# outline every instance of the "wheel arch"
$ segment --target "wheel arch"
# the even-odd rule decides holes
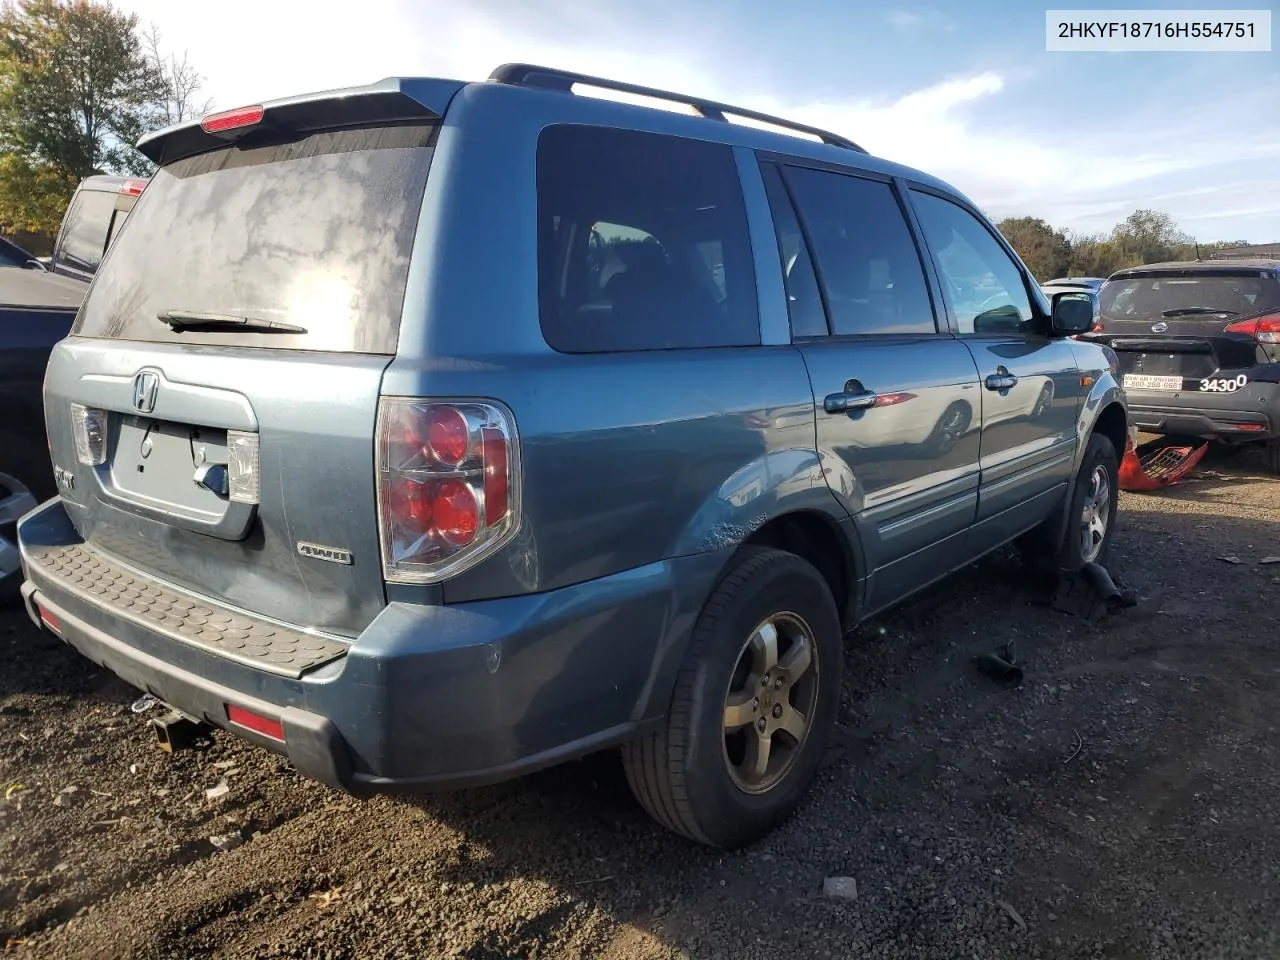
[[[842,627],[848,629],[856,621],[861,602],[861,582],[852,525],[839,523],[829,514],[814,510],[796,510],[776,516],[761,526],[744,540],[739,550],[725,565],[725,570],[731,570],[743,548],[766,547],[785,551],[801,558],[814,567],[828,585],[840,616]]]
[[[1106,436],[1112,443],[1116,451],[1117,459],[1122,458],[1126,449],[1128,437],[1128,418],[1124,406],[1117,400],[1113,400],[1102,409],[1095,420],[1090,434],[1097,433]],[[1084,438],[1087,443],[1088,436]]]

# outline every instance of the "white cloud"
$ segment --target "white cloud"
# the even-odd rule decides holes
[[[918,12],[902,9],[891,9],[885,13],[884,19],[886,23],[898,30],[905,32],[916,32],[930,30],[951,32],[957,28],[955,22],[937,10],[930,10]]]
[[[783,95],[745,97],[714,64],[725,62],[726,50],[707,46],[715,32],[648,28],[642,11],[548,0],[514,10],[495,0],[457,4],[434,0],[369,0],[331,16],[301,4],[225,0],[215,9],[160,0],[126,0],[126,6],[160,26],[169,49],[188,49],[193,63],[207,75],[207,92],[221,108],[299,92],[364,83],[392,75],[446,76],[466,80],[483,79],[499,62],[534,62],[709,96],[841,132],[881,156],[923,169],[956,185],[993,215],[1039,215],[1058,225],[1088,230],[1105,228],[1137,206],[1154,206],[1153,193],[1168,195],[1167,209],[1177,220],[1203,217],[1217,228],[1211,200],[1176,194],[1169,181],[1199,176],[1222,161],[1221,143],[1230,143],[1231,159],[1271,163],[1280,157],[1280,139],[1252,122],[1242,126],[1226,113],[1195,119],[1195,136],[1174,127],[1188,118],[1157,118],[1168,129],[1099,115],[1083,137],[1039,121],[1020,126],[1016,114],[992,112],[1012,80],[993,70],[941,79],[898,97],[854,96],[840,100],[806,101]],[[1261,240],[1280,236],[1280,217],[1273,192],[1250,216],[1247,202],[1231,203]],[[942,21],[929,14],[891,9],[885,17],[897,27],[931,26]],[[920,63],[903,70],[922,76]]]
[[[899,30],[912,30],[921,26],[925,23],[925,18],[919,14],[904,10],[897,9],[886,12],[885,21]]]

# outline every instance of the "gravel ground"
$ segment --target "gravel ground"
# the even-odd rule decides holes
[[[499,787],[428,798],[358,801],[301,779],[283,761],[219,734],[211,747],[170,757],[158,751],[129,706],[136,694],[8,611],[0,615],[0,951],[23,957],[410,957],[527,958],[1030,957],[1280,957],[1280,797],[1278,567],[1258,562],[1279,550],[1280,488],[1247,453],[1206,463],[1189,482],[1159,496],[1126,495],[1111,569],[1138,591],[1140,605],[1093,624],[1049,610],[1008,556],[993,557],[858,632],[849,645],[840,733],[818,784],[793,821],[748,851],[725,855],[692,846],[653,827],[631,800],[615,757],[606,754]],[[973,669],[971,657],[1012,640],[1027,677],[1018,688],[1002,688]],[[824,897],[823,880],[833,875],[855,878],[857,899]]]

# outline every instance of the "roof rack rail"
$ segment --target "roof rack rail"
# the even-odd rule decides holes
[[[755,121],[814,136],[824,143],[866,154],[867,150],[847,138],[832,132],[747,109],[659,89],[529,64],[509,63],[498,67],[490,75],[489,80],[513,85],[572,92],[574,84],[580,84],[685,104],[705,118],[728,122],[727,115]]]

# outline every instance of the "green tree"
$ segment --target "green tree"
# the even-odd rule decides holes
[[[1066,275],[1071,259],[1071,246],[1066,236],[1041,219],[1031,217],[1005,218],[997,224],[997,228],[1014,248],[1039,282]]]
[[[1124,262],[1121,252],[1112,241],[1103,236],[1096,235],[1077,235],[1069,238],[1071,253],[1068,275],[1075,276],[1107,277],[1115,271],[1131,264]]]
[[[0,8],[0,159],[0,224],[22,222],[56,230],[57,220],[49,211],[64,205],[78,180],[98,172],[149,173],[150,163],[132,147],[142,133],[155,128],[169,95],[169,81],[143,45],[136,16],[90,0],[16,0]],[[36,194],[34,203],[17,203],[26,193]]]
[[[1117,249],[1124,266],[1129,266],[1160,262],[1175,259],[1179,252],[1191,242],[1191,238],[1180,230],[1169,214],[1149,209],[1137,209],[1113,229],[1111,240]]]
[[[49,163],[35,160],[15,152],[0,152],[0,232],[13,233],[51,234],[57,227],[69,198],[74,191],[77,181]]]

